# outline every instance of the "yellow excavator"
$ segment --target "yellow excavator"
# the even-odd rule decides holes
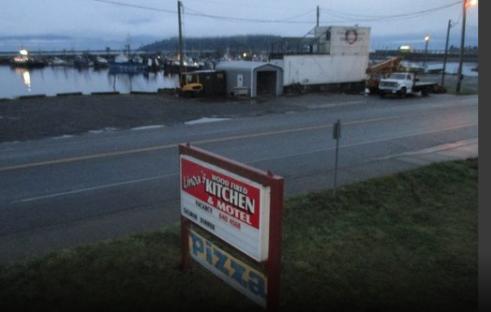
[[[193,97],[198,96],[222,96],[226,95],[226,76],[224,71],[218,71],[210,69],[205,70],[201,70],[190,72],[183,73],[180,80],[181,84],[180,94],[184,96],[189,96]]]
[[[186,96],[191,96],[193,97],[203,92],[204,87],[202,83],[200,81],[200,72],[186,72],[188,73],[183,73],[180,78],[181,82],[181,87],[180,91],[181,95]]]
[[[386,77],[394,72],[400,71],[400,67],[401,57],[393,57],[381,62],[373,65],[369,67],[366,72],[368,74],[368,78],[366,82],[366,86],[370,91],[370,93],[378,93],[378,87],[380,79]]]

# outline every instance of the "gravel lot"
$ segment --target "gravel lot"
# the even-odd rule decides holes
[[[79,134],[94,130],[109,128],[125,129],[135,127],[151,125],[162,125],[169,126],[205,117],[217,117],[228,118],[263,115],[273,113],[281,113],[305,110],[311,105],[322,105],[335,102],[349,102],[355,100],[362,100],[362,96],[356,95],[328,94],[315,93],[298,96],[284,96],[276,98],[250,100],[246,99],[242,100],[199,98],[179,98],[171,95],[151,94],[91,95],[35,98],[8,100],[0,101],[0,142],[30,140],[45,137]]]
[[[169,126],[205,117],[212,118],[234,118],[305,110],[333,104],[341,104],[366,101],[366,96],[321,92],[315,92],[301,95],[286,95],[281,97],[248,99],[198,98],[180,98],[172,95],[162,94],[85,95],[54,97],[47,97],[7,100],[0,100],[0,142],[32,140],[47,137],[79,134],[94,130],[98,130],[110,128],[125,129],[136,127],[154,125],[162,125]],[[478,92],[479,77],[465,77],[463,84],[463,93],[474,94]],[[450,94],[455,89],[456,75],[447,75],[447,88]],[[423,80],[440,82],[440,75],[427,75],[419,77]]]

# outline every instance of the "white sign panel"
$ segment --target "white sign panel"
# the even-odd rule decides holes
[[[213,165],[187,155],[180,155],[181,175],[180,187],[181,199],[181,214],[204,229],[248,255],[257,261],[265,261],[268,256],[269,230],[270,196],[270,188]]]

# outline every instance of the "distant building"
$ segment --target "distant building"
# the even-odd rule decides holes
[[[409,45],[402,45],[399,47],[399,51],[403,53],[409,53],[413,51],[412,47]]]
[[[283,83],[285,87],[296,84],[307,85],[319,85],[362,82],[366,80],[366,71],[369,63],[370,27],[330,26],[314,27],[310,37],[300,38],[286,38],[280,42],[275,42],[272,46],[271,63],[283,68]]]

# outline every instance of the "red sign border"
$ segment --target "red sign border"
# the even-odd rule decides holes
[[[266,187],[270,187],[270,202],[269,247],[267,260],[261,263],[265,267],[267,279],[267,311],[279,311],[279,305],[280,276],[281,266],[282,217],[283,205],[284,179],[270,171],[266,172],[246,165],[188,144],[179,144],[179,155],[188,155],[253,181]],[[193,222],[181,215],[181,269],[185,270],[189,269],[191,263],[191,259],[188,248],[188,242],[189,228]],[[241,254],[257,263],[254,259],[236,249]]]

